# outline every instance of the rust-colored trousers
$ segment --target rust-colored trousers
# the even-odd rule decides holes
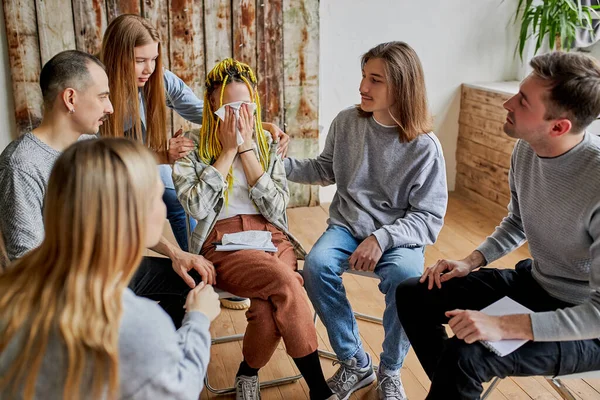
[[[243,342],[243,353],[246,363],[253,368],[261,368],[269,361],[282,337],[288,353],[293,358],[303,357],[317,350],[318,345],[316,333],[309,304],[303,289],[303,279],[297,272],[297,262],[292,245],[284,234],[271,224],[261,215],[239,215],[218,221],[203,246],[201,254],[214,264],[217,274],[217,287],[238,296],[251,298],[251,305],[246,314],[248,323]],[[216,252],[213,242],[221,241],[223,234],[249,230],[271,231],[274,245],[278,248],[277,254],[254,250],[244,250],[228,252]]]

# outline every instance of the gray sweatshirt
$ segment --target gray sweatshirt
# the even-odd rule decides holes
[[[352,107],[340,112],[331,125],[323,152],[315,159],[298,160],[291,158],[284,160],[288,180],[300,183],[326,185],[337,184],[337,190],[330,207],[330,217],[327,224],[343,226],[349,230],[356,239],[363,240],[373,233],[383,251],[400,246],[421,246],[434,243],[442,226],[447,204],[447,189],[444,159],[440,143],[433,133],[423,134],[409,143],[400,142],[397,128],[384,127],[372,118],[360,118],[356,109]]]
[[[52,168],[61,153],[47,145],[29,131],[12,142],[6,147],[0,156],[0,231],[4,239],[8,257],[12,260],[20,257],[33,248],[37,247],[44,239],[43,210],[44,197]],[[80,140],[95,138],[95,135],[81,135]]]
[[[119,333],[119,379],[120,399],[143,400],[166,399],[197,400],[203,387],[203,381],[209,362],[211,342],[208,317],[199,312],[190,312],[186,314],[181,328],[176,331],[169,316],[153,301],[135,296],[130,289],[126,289],[123,295],[123,313]],[[68,364],[66,350],[62,341],[55,337],[50,340],[36,383],[36,399],[61,399]],[[12,340],[6,350],[0,354],[0,376],[4,375],[20,348],[19,338]],[[10,398],[8,394],[0,391],[0,399]],[[91,388],[91,383],[84,380],[82,387]]]
[[[565,154],[554,158],[539,158],[527,142],[521,140],[517,142],[512,155],[509,177],[511,200],[508,208],[509,212],[495,231],[478,249],[490,263],[515,249],[527,240],[533,260],[532,276],[553,297],[577,305],[569,308],[532,314],[534,341],[561,341],[600,338],[600,218],[600,137],[586,133],[582,142]]]

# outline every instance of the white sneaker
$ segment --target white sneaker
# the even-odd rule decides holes
[[[378,384],[377,389],[380,400],[408,400],[402,384],[399,373],[394,375],[390,375],[383,373],[382,369],[380,366],[377,376],[378,380]]]
[[[371,358],[367,352],[368,365],[363,368],[358,367],[356,357],[343,362],[335,360],[333,364],[340,364],[340,368],[336,372],[327,382],[328,385],[333,392],[337,395],[340,400],[347,400],[353,392],[365,387],[372,383],[377,378],[373,369]]]
[[[258,400],[261,398],[260,395],[258,376],[245,376],[241,375],[236,377],[235,380],[236,400]]]

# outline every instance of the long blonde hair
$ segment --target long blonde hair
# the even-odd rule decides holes
[[[414,49],[404,42],[396,41],[379,44],[362,56],[361,62],[362,68],[371,59],[378,58],[384,61],[389,93],[393,96],[395,103],[390,110],[390,114],[397,124],[401,142],[409,142],[421,135],[432,131],[432,119],[428,107],[424,74],[420,60]],[[363,110],[357,106],[360,117],[371,117],[372,113]]]
[[[66,350],[68,363],[63,394],[65,400],[80,399],[93,381],[93,399],[105,394],[111,399],[118,397],[118,334],[122,309],[122,294],[141,259],[145,245],[148,206],[147,193],[155,187],[158,177],[153,155],[139,143],[125,139],[98,139],[78,142],[67,149],[58,159],[50,177],[45,200],[44,216],[45,238],[41,245],[12,264],[0,277],[0,354],[4,352],[11,341],[15,340],[22,345],[7,374],[0,379],[0,387],[7,387],[15,393],[22,389],[25,400],[35,396],[35,384],[51,337],[59,337]],[[85,371],[92,371],[92,380],[83,379]]]
[[[132,137],[139,141],[143,139],[140,117],[140,109],[135,72],[135,57],[134,48],[156,42],[158,46],[158,57],[155,64],[155,69],[143,89],[143,93],[146,106],[146,128],[147,146],[154,151],[162,152],[167,150],[167,112],[162,62],[163,56],[159,33],[147,20],[138,15],[130,14],[123,14],[113,20],[107,28],[103,38],[100,58],[106,66],[106,72],[108,76],[111,100],[115,111],[101,127],[100,134],[104,136],[115,137],[123,137],[126,123],[131,125]]]
[[[198,151],[199,158],[206,164],[213,164],[221,153],[222,145],[218,137],[220,118],[213,113],[223,105],[223,96],[226,85],[232,82],[240,82],[245,83],[249,91],[251,98],[256,103],[255,131],[260,163],[265,171],[269,168],[269,146],[267,138],[260,121],[261,109],[260,100],[257,88],[257,79],[250,66],[231,58],[226,58],[217,64],[207,75],[205,82],[203,118],[203,123],[200,130],[200,141]],[[219,102],[217,107],[213,110],[211,99],[216,90],[219,90]],[[227,177],[228,189],[232,188],[233,183],[232,170]]]

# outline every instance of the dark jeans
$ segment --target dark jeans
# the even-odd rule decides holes
[[[148,298],[155,301],[159,301],[159,304],[171,318],[176,328],[180,328],[185,312],[184,306],[187,295],[190,289],[180,276],[176,274],[172,267],[171,260],[167,258],[153,257],[144,257],[140,266],[132,278],[128,286],[137,296]],[[200,275],[194,270],[188,272],[198,284],[201,280]]]
[[[420,284],[417,278],[412,278],[400,284],[396,291],[399,318],[420,361],[432,383],[427,399],[478,399],[483,391],[482,384],[496,377],[516,376],[561,375],[600,369],[600,343],[599,339],[561,342],[529,342],[514,352],[504,357],[497,356],[479,343],[469,344],[456,338],[448,339],[444,325],[448,321],[443,312],[455,309],[479,310],[507,295],[535,312],[551,311],[572,306],[551,296],[537,284],[531,275],[531,260],[523,260],[517,264],[515,270],[483,268],[463,278],[455,278],[442,284],[442,289],[427,290],[427,283]]]

